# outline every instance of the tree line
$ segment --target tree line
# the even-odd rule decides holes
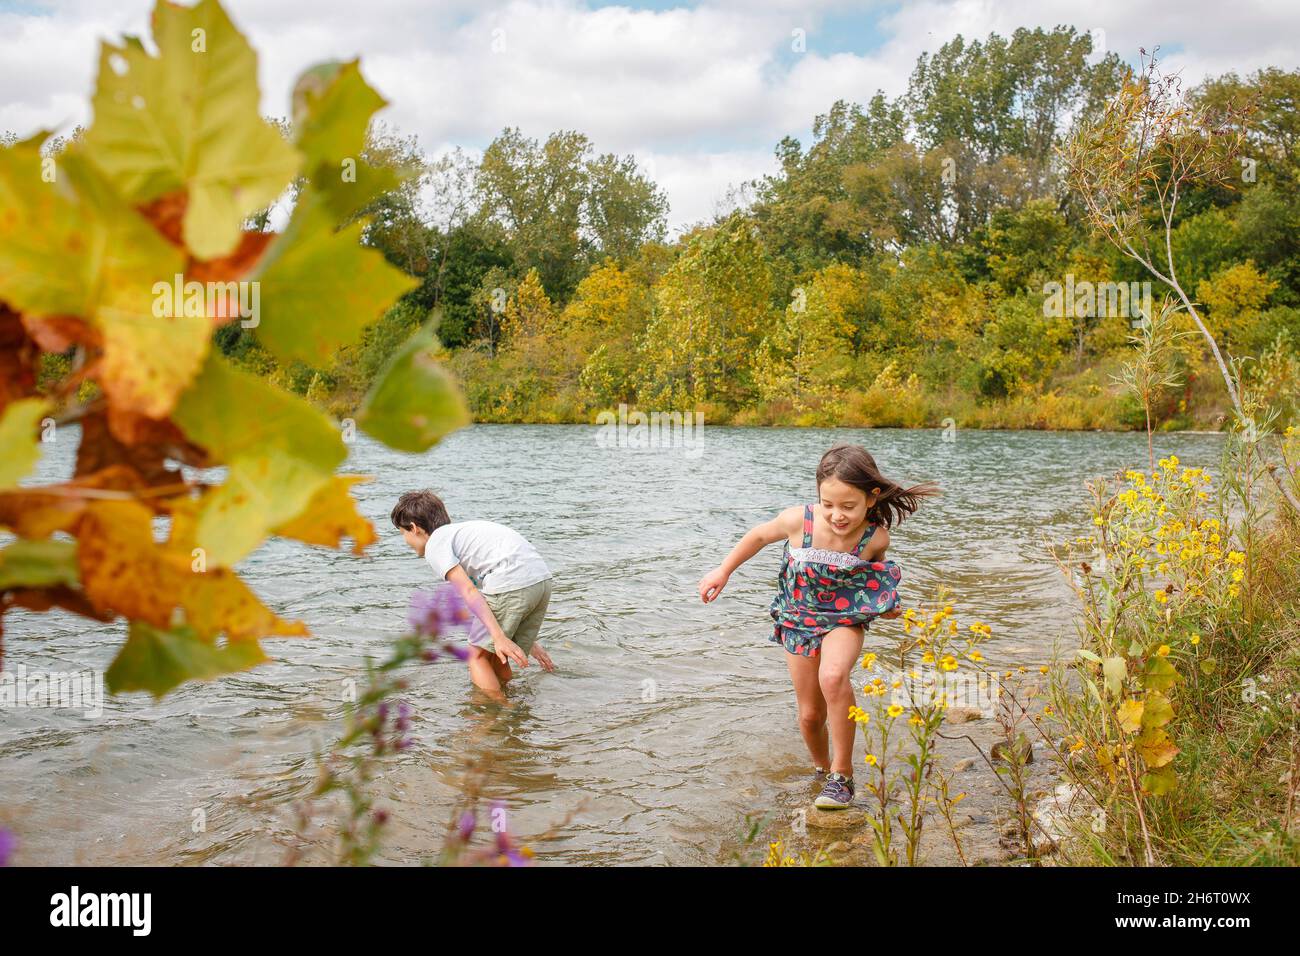
[[[280,366],[237,324],[219,330],[219,346],[236,361],[346,416],[394,351],[417,327],[432,323],[478,421],[591,422],[599,411],[623,403],[649,410],[704,411],[709,421],[753,424],[935,426],[948,419],[974,427],[1142,428],[1146,412],[1117,382],[1142,297],[1116,310],[1115,288],[1136,289],[1151,278],[1090,230],[1078,200],[1065,188],[1058,150],[1117,92],[1128,68],[1114,53],[1094,54],[1089,34],[1061,26],[969,41],[960,36],[918,59],[904,94],[837,102],[814,120],[809,144],[787,136],[775,148],[778,171],[735,190],[728,208],[668,240],[666,196],[630,156],[602,154],[582,132],[559,131],[542,140],[504,129],[476,162],[458,150],[429,163],[413,137],[380,125],[370,131],[366,161],[413,173],[371,207],[364,240],[420,283],[326,367]],[[1173,242],[1183,286],[1194,291],[1218,337],[1235,356],[1251,356],[1246,375],[1293,415],[1300,346],[1299,72],[1267,67],[1245,78],[1230,74],[1205,81],[1192,94],[1201,103],[1254,102],[1240,183],[1195,189],[1180,204]],[[1214,427],[1225,410],[1197,341],[1188,337],[1177,351],[1175,373],[1151,410],[1159,428]],[[1079,292],[1061,307],[1061,289]]]

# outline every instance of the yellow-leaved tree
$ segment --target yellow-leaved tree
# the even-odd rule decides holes
[[[549,334],[555,330],[556,316],[554,307],[544,289],[537,268],[529,270],[507,301],[501,325],[504,344],[508,345],[526,337]]]
[[[563,315],[563,321],[567,334],[579,340],[585,360],[579,376],[580,391],[586,401],[602,409],[633,400],[638,358],[634,344],[648,321],[651,303],[650,289],[612,261],[607,261],[593,269],[579,284]]]
[[[855,268],[842,264],[834,264],[815,273],[809,282],[794,289],[790,303],[760,344],[754,359],[754,378],[760,397],[769,402],[789,401],[797,411],[833,404],[849,383],[853,365],[854,315],[862,312],[864,296],[864,277]]]
[[[1252,259],[1223,268],[1197,285],[1197,297],[1207,308],[1207,326],[1226,348],[1233,348],[1241,337],[1248,334],[1272,294],[1279,287],[1277,282],[1260,273]]]
[[[643,377],[637,392],[643,405],[684,410],[715,402],[741,408],[754,392],[751,371],[752,352],[762,338],[772,313],[771,299],[773,282],[768,264],[752,226],[738,215],[696,235],[655,287],[655,308],[642,341]]]

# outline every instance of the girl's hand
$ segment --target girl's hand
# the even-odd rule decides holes
[[[880,615],[882,618],[891,619],[899,617],[902,613],[902,609],[896,607]]]
[[[719,596],[729,579],[729,575],[719,567],[705,574],[699,583],[699,592],[702,602],[708,603],[714,600]]]

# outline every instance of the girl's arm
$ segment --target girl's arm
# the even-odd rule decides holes
[[[882,524],[878,526],[864,551],[868,560],[877,561],[884,561],[890,541],[888,529]],[[896,607],[880,616],[887,619],[896,618],[902,614],[902,608]]]
[[[863,551],[864,559],[872,561],[881,561],[885,560],[887,550],[890,544],[890,537],[888,529],[881,523],[876,528]]]
[[[528,661],[521,648],[508,638],[503,631],[490,608],[463,568],[458,564],[447,572],[446,579],[452,583],[469,609],[485,626],[493,640],[496,655],[503,664],[510,660],[522,668],[528,666]]]
[[[699,593],[703,602],[709,603],[718,597],[732,574],[738,567],[768,545],[789,537],[802,527],[803,507],[795,506],[784,511],[774,519],[757,526],[746,533],[718,567],[705,575],[699,583]]]

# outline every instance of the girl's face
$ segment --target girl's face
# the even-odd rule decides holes
[[[875,496],[869,496],[859,489],[832,476],[823,480],[819,486],[820,503],[824,516],[835,533],[842,535],[865,523],[868,510],[875,500]]]

